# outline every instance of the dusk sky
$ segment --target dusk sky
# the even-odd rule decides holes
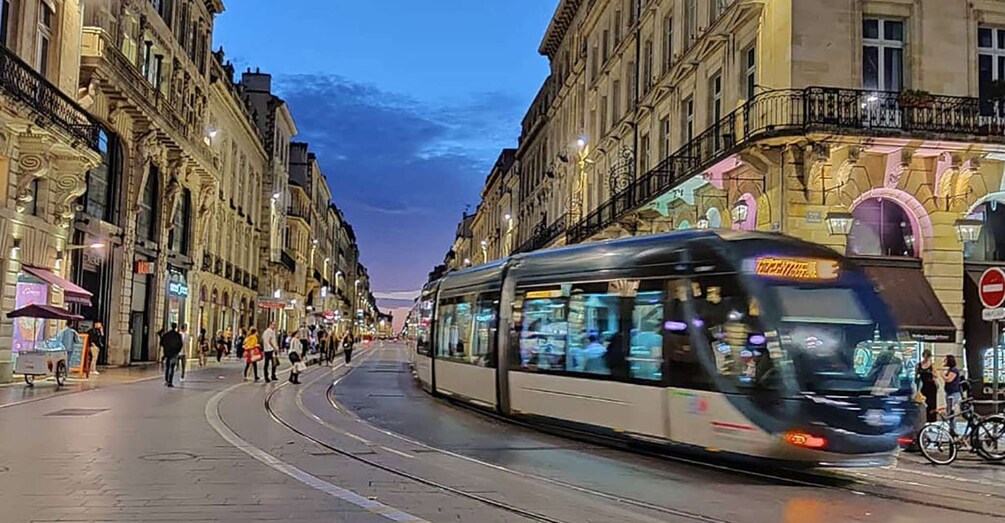
[[[382,1],[316,0],[233,0],[217,21],[215,50],[222,45],[238,71],[258,67],[271,74],[279,94],[290,104],[301,134],[295,140],[309,142],[329,180],[336,201],[356,230],[363,263],[369,268],[374,292],[416,290],[452,244],[457,223],[467,204],[476,207],[482,184],[501,148],[516,146],[521,119],[547,73],[547,60],[536,52],[557,0],[508,0],[500,3],[465,0],[386,0]]]

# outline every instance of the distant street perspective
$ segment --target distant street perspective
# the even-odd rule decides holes
[[[0,462],[1,522],[316,522],[771,523],[1005,521],[1005,3],[987,0],[567,0],[334,2],[329,0],[0,0]]]

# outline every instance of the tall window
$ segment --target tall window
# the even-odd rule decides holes
[[[137,234],[139,238],[152,241],[156,241],[157,216],[157,195],[159,184],[159,170],[155,165],[151,164],[149,173],[140,203],[140,211],[137,220]]]
[[[633,61],[628,63],[625,73],[625,79],[627,106],[629,111],[633,110],[637,101],[638,93],[636,79],[636,63]]]
[[[665,116],[661,119],[659,129],[658,160],[662,161],[668,157],[670,149],[670,116]]]
[[[711,0],[711,22],[713,22],[719,18],[723,13],[735,0]]]
[[[189,189],[183,189],[179,201],[173,220],[168,242],[171,250],[178,253],[184,254],[188,253],[191,217],[191,198]]]
[[[44,76],[49,76],[50,58],[54,16],[53,10],[47,2],[40,0],[40,13],[38,26],[37,45],[37,66],[40,73]]]
[[[602,136],[606,135],[608,128],[608,115],[609,101],[608,96],[603,96],[601,100],[600,109],[600,123],[599,125]]]
[[[646,93],[652,85],[653,79],[653,44],[651,40],[646,40],[644,48],[644,65],[642,73],[643,75],[643,84]]]
[[[621,106],[620,102],[621,94],[621,82],[618,80],[614,80],[612,86],[612,104],[611,108],[612,114],[612,122],[616,123],[620,121],[621,117]]]
[[[628,27],[634,27],[639,14],[640,4],[640,0],[631,0],[630,3],[628,18]]]
[[[99,135],[99,148],[102,158],[102,163],[87,173],[87,188],[85,196],[85,209],[86,213],[101,220],[111,223],[115,222],[117,183],[120,178],[123,163],[121,143],[116,135],[110,135],[103,129]]]
[[[722,88],[721,73],[717,73],[709,82],[709,104],[710,125],[714,125],[721,119],[722,99]]]
[[[747,100],[753,99],[756,89],[756,48],[752,45],[744,54],[744,74],[743,78],[744,82],[744,90]]]
[[[643,134],[640,139],[640,149],[639,172],[643,174],[649,171],[650,138],[648,134]]]
[[[610,33],[608,29],[604,29],[602,33],[602,61],[605,65],[609,58],[610,49],[610,45],[609,39]]]
[[[982,112],[986,114],[990,112],[990,102],[993,94],[991,90],[993,82],[1005,80],[1005,29],[1001,29],[985,27],[979,27],[978,32],[978,61],[979,95],[982,102]],[[1005,108],[1000,106],[999,113]]]
[[[41,184],[40,179],[36,178],[31,183],[32,200],[25,205],[25,214],[36,216],[38,215],[41,208],[39,200],[41,196],[41,190],[40,192]]]
[[[696,0],[685,0],[684,10],[685,22],[685,49],[689,48],[696,38],[697,34]]]
[[[674,33],[673,26],[673,18],[669,16],[665,18],[664,25],[663,54],[663,73],[667,72],[672,65],[674,60],[673,53],[674,49],[673,42]]]
[[[614,46],[616,47],[620,44],[622,35],[622,12],[619,8],[615,13],[614,18]]]
[[[900,91],[903,87],[904,22],[900,20],[868,18],[863,20],[863,86],[867,89],[886,91]]]
[[[683,103],[683,109],[684,141],[685,143],[689,142],[693,139],[694,113],[694,102],[693,97],[688,97]]]
[[[0,3],[0,45],[7,46],[8,45],[8,37],[10,29],[11,15],[11,0],[3,0]]]
[[[599,65],[599,52],[597,46],[593,46],[591,56],[590,80],[591,82],[595,81],[598,73]]]

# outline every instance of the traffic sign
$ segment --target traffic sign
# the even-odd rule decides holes
[[[998,268],[989,268],[981,276],[978,287],[980,299],[986,308],[991,309],[1000,307],[1005,301],[1005,272]]]
[[[982,314],[982,320],[987,321],[1001,320],[1005,319],[1005,308],[999,307],[997,308],[983,309]]]

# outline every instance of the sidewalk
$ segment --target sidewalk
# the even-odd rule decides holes
[[[0,385],[0,408],[39,400],[58,395],[72,394],[105,387],[159,378],[163,379],[163,368],[160,363],[144,362],[125,367],[98,367],[98,374],[92,374],[88,380],[71,373],[63,387],[57,387],[55,379],[51,377],[47,379],[36,379],[34,387],[28,387],[18,375],[12,383]],[[190,360],[188,369],[198,369],[198,360]],[[207,367],[219,365],[214,361],[207,363]],[[228,363],[226,360],[220,364]]]

